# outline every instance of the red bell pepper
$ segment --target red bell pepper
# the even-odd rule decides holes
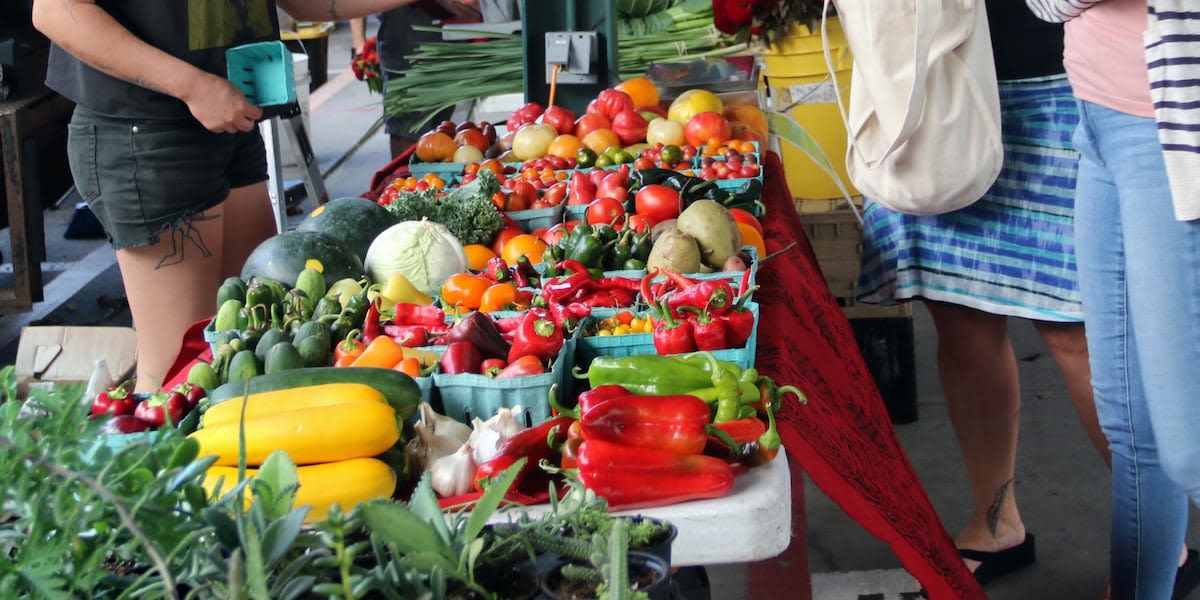
[[[562,330],[545,309],[531,309],[523,316],[519,327],[514,336],[507,358],[510,363],[525,355],[532,355],[543,361],[551,361],[562,348],[564,341]]]
[[[697,454],[684,454],[652,448],[642,448],[598,440],[585,440],[578,448],[578,477],[583,485],[608,501],[609,508],[617,510],[658,506],[698,499],[722,497],[728,493],[734,484],[734,473],[729,464],[718,458]]]
[[[446,313],[440,308],[436,306],[411,303],[395,303],[390,322],[397,325],[418,325],[430,327],[446,327]]]
[[[491,358],[481,361],[481,373],[489,377],[495,378],[497,374],[501,372],[507,365],[507,361],[500,358]]]
[[[496,256],[489,259],[486,263],[482,274],[486,277],[494,282],[498,283],[510,281],[512,277],[508,264],[503,258]]]
[[[711,421],[711,413],[707,404],[698,398],[688,395],[656,396],[627,395],[607,399],[583,412],[579,418],[584,440],[596,439],[638,447],[663,449],[685,454],[695,454],[703,451],[707,438],[707,427]]]
[[[133,414],[138,402],[129,392],[134,380],[127,380],[118,385],[110,387],[106,390],[99,392],[94,399],[90,409],[91,416],[99,416],[107,413],[117,416]]]
[[[753,286],[741,294],[733,306],[719,316],[725,326],[728,348],[739,348],[746,345],[753,332],[755,317],[752,311],[744,307],[752,293],[757,290],[759,286]]]
[[[439,365],[442,371],[447,374],[480,373],[483,359],[478,349],[471,342],[461,341],[449,343],[439,360]]]
[[[653,327],[652,340],[657,354],[664,355],[692,352],[696,349],[692,334],[692,326],[690,321],[673,319],[665,300],[662,300],[653,318]]]
[[[477,466],[474,485],[477,490],[483,491],[489,483],[522,458],[528,459],[517,475],[512,488],[524,491],[543,492],[550,475],[538,465],[543,460],[551,460],[560,446],[565,442],[569,426],[575,420],[568,417],[556,417],[536,426],[524,429],[510,436],[501,444],[493,458]],[[535,473],[542,474],[535,477]]]
[[[153,428],[157,428],[169,423],[176,426],[188,412],[187,398],[182,394],[174,391],[165,393],[156,393],[138,403],[134,411],[135,417],[146,422]]]
[[[524,355],[508,363],[501,371],[496,374],[494,378],[498,380],[505,379],[542,374],[546,372],[545,367],[541,359],[532,355]]]
[[[723,318],[715,317],[706,310],[688,306],[680,306],[678,311],[688,315],[688,319],[692,325],[693,335],[696,347],[699,351],[708,351],[725,349],[731,347],[728,343],[726,329]]]

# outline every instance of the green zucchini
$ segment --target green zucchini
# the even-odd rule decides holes
[[[297,349],[290,341],[282,340],[272,346],[267,353],[264,362],[264,374],[270,374],[289,370],[305,368],[304,361]]]
[[[412,378],[396,370],[380,368],[344,367],[313,367],[283,371],[254,377],[249,380],[249,394],[329,383],[362,383],[374,387],[381,392],[400,417],[405,420],[412,416],[421,400],[420,388]],[[224,384],[209,393],[210,402],[214,404],[236,398],[241,398],[246,391],[244,383]]]

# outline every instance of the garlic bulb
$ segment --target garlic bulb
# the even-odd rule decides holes
[[[416,457],[422,470],[429,470],[434,462],[443,457],[455,453],[465,442],[436,433],[423,422],[419,421],[413,425],[416,436],[407,444],[411,448],[406,448],[412,455]]]
[[[496,414],[486,422],[475,418],[472,423],[473,429],[468,442],[472,447],[473,457],[477,464],[482,464],[488,461],[496,455],[499,449],[507,439],[524,428],[519,419],[523,409],[519,405],[512,408],[500,408]]]
[[[456,452],[442,457],[434,461],[430,469],[431,473],[431,483],[435,492],[443,497],[451,497],[467,493],[473,489],[473,481],[477,466],[471,455],[471,448],[469,444],[463,444]]]
[[[419,405],[420,420],[433,435],[456,440],[455,448],[467,441],[471,433],[471,428],[450,417],[437,413],[429,403],[424,402]]]

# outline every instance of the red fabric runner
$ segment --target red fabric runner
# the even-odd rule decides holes
[[[869,532],[890,545],[906,569],[920,582],[932,600],[987,598],[962,561],[920,483],[896,435],[885,406],[858,349],[850,324],[826,284],[793,204],[777,154],[767,153],[764,158],[765,243],[769,255],[795,240],[798,247],[772,260],[758,273],[760,317],[770,327],[760,327],[756,366],[760,372],[783,384],[795,385],[807,394],[808,405],[786,402],[780,414],[780,432],[792,463],[804,471],[822,491]],[[168,387],[185,379],[189,367],[197,360],[211,360],[211,352],[202,336],[207,320],[194,324],[186,334],[180,354],[168,375]],[[407,153],[377,173],[370,188],[377,193],[388,176],[407,169]]]
[[[760,321],[770,327],[760,326],[756,362],[757,370],[783,384],[792,384],[806,392],[808,405],[787,401],[781,411],[779,428],[789,457],[831,499],[869,532],[890,545],[904,566],[927,591],[931,600],[986,598],[961,559],[923,489],[897,437],[884,404],[859,351],[851,327],[824,280],[787,187],[778,155],[769,152],[764,158],[765,243],[768,255],[795,240],[799,247],[771,261],[758,272]]]

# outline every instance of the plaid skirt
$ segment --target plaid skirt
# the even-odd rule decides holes
[[[888,304],[921,299],[951,303],[1001,315],[1057,322],[1082,322],[1081,296],[1078,289],[1073,234],[1074,190],[1078,156],[1070,141],[1079,118],[1074,97],[1065,75],[999,82],[1005,162],[996,182],[984,197],[968,207],[942,215],[916,216],[899,213],[867,200],[864,215],[862,267],[856,290],[860,302]]]

